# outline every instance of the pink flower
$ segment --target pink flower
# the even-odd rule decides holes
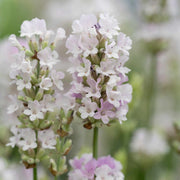
[[[122,167],[121,162],[117,161],[110,156],[106,156],[98,158],[97,160],[93,158],[91,154],[85,154],[80,158],[75,157],[74,159],[70,160],[70,164],[72,168],[68,175],[69,178],[67,179],[72,180],[96,180],[103,180],[101,179],[114,180],[114,179],[123,180],[124,178],[124,176],[122,172],[121,173]]]
[[[99,84],[101,80],[100,78],[96,79],[98,80],[96,81],[93,79],[89,77],[88,76],[87,82],[89,86],[90,87],[85,87],[85,91],[87,92],[86,97],[93,97],[100,98],[101,94],[100,93],[100,89]]]
[[[98,110],[97,111],[94,116],[95,119],[100,119],[102,120],[104,124],[108,124],[110,120],[111,117],[112,119],[115,115],[115,114],[112,109],[113,109],[113,105],[111,104],[107,101],[104,102],[102,98],[100,101],[101,103],[101,107],[96,109]]]
[[[71,84],[72,86],[68,94],[75,99],[76,105],[75,104],[77,115],[83,119],[83,122],[86,126],[86,123],[96,125],[96,123],[104,124],[108,124],[113,119],[125,120],[128,108],[122,105],[129,103],[131,99],[132,89],[129,84],[124,84],[128,79],[127,73],[131,70],[125,67],[125,63],[129,58],[129,52],[132,43],[131,39],[119,31],[120,29],[117,20],[113,17],[107,14],[100,14],[99,18],[97,18],[93,15],[82,15],[80,19],[73,22],[72,27],[73,31],[67,40],[66,46],[72,55],[70,58],[74,66],[68,70],[72,75],[73,79]]]

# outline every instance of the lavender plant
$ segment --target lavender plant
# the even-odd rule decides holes
[[[122,166],[120,162],[113,159],[112,157],[108,156],[101,157],[97,159],[97,160],[92,157],[92,154],[83,154],[81,158],[75,157],[74,159],[70,160],[70,164],[72,168],[68,175],[69,176],[69,180],[81,180],[79,179],[88,180],[103,180],[101,179],[113,180],[117,179],[118,180],[123,180],[124,178],[124,176],[122,172],[121,173],[122,167]]]
[[[10,139],[10,141],[7,145],[13,148],[17,146],[21,155],[21,158],[26,168],[33,168],[33,174],[34,180],[37,180],[37,164],[44,159],[48,160],[50,172],[56,177],[67,171],[66,160],[66,155],[70,150],[72,142],[67,136],[71,133],[71,129],[70,125],[72,121],[73,110],[69,109],[64,110],[58,101],[63,89],[63,84],[62,79],[64,78],[64,74],[55,70],[54,66],[59,62],[58,55],[55,49],[57,42],[65,38],[65,31],[60,27],[55,34],[52,30],[47,30],[45,21],[41,19],[36,18],[29,21],[24,21],[21,26],[20,37],[26,37],[27,47],[21,45],[15,35],[11,35],[9,39],[13,46],[18,47],[18,53],[14,56],[15,61],[11,66],[10,77],[12,80],[11,84],[15,85],[17,89],[17,95],[11,95],[12,103],[8,108],[8,114],[15,114],[18,120],[15,126],[10,129],[13,135]]]
[[[51,173],[56,177],[62,174],[67,170],[65,155],[69,152],[72,142],[67,137],[71,132],[71,125],[74,111],[78,117],[82,119],[83,126],[88,129],[94,128],[93,147],[93,157],[89,155],[89,159],[83,163],[83,159],[80,160],[88,169],[87,179],[118,178],[123,179],[124,177],[121,171],[121,165],[110,156],[97,159],[98,155],[98,128],[104,126],[109,126],[112,122],[117,121],[121,123],[127,119],[126,115],[128,111],[128,104],[131,100],[132,88],[130,84],[126,83],[128,80],[127,74],[131,70],[124,66],[128,58],[132,43],[131,39],[121,32],[116,19],[106,14],[100,14],[98,19],[93,15],[82,15],[80,20],[75,20],[72,26],[73,32],[66,41],[66,45],[68,52],[72,54],[70,58],[73,66],[67,70],[73,75],[72,87],[66,95],[71,100],[68,106],[59,103],[63,88],[63,83],[64,73],[56,71],[54,67],[58,61],[58,55],[55,49],[57,41],[65,38],[65,31],[60,27],[56,33],[46,29],[46,25],[45,21],[36,18],[30,21],[24,21],[21,27],[21,37],[25,37],[28,45],[25,47],[20,44],[15,35],[11,35],[9,39],[14,46],[18,48],[18,52],[15,56],[15,61],[12,65],[10,76],[17,89],[17,95],[11,95],[12,103],[8,108],[8,114],[15,114],[18,120],[17,125],[12,127],[10,131],[14,134],[7,145],[13,147],[18,146],[22,161],[27,168],[34,168],[33,174],[34,180],[37,180],[37,163],[44,159],[48,160]],[[72,170],[69,175],[69,179],[77,178]],[[105,167],[108,174],[102,174]],[[73,168],[79,168],[74,166]]]
[[[169,147],[164,137],[154,130],[149,130],[145,128],[140,128],[136,130],[133,137],[132,138],[130,145],[131,152],[134,154],[134,158],[138,163],[142,163],[143,165],[141,166],[147,166],[147,164],[151,164],[157,161],[161,158],[160,157],[168,153],[169,149]]]
[[[128,79],[126,74],[130,71],[127,67],[123,66],[128,59],[132,42],[131,39],[121,32],[116,19],[106,14],[100,14],[98,19],[93,15],[82,15],[80,20],[75,20],[72,25],[73,32],[68,38],[66,42],[66,47],[68,48],[68,52],[73,55],[69,58],[74,66],[68,69],[73,78],[72,85],[72,89],[68,92],[75,104],[76,115],[81,118],[85,128],[89,129],[94,128],[94,146],[97,146],[97,134],[98,128],[104,125],[108,126],[112,122],[117,120],[121,123],[126,119],[126,115],[128,111],[127,103],[131,101],[132,88],[130,84],[126,83]],[[97,151],[95,147],[93,156],[97,158]]]

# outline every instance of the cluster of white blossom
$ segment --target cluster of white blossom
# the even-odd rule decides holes
[[[13,147],[18,146],[20,150],[23,162],[27,168],[31,168],[45,156],[49,157],[51,163],[55,164],[57,160],[53,160],[50,154],[46,154],[46,149],[58,151],[62,156],[64,164],[60,167],[54,168],[51,164],[53,175],[57,176],[65,171],[65,152],[68,152],[71,146],[71,140],[67,140],[62,142],[60,137],[64,138],[70,132],[70,124],[72,120],[71,115],[73,111],[68,109],[65,114],[64,110],[59,106],[60,102],[59,98],[63,89],[63,84],[62,80],[64,77],[64,73],[55,70],[55,66],[59,61],[57,52],[54,50],[58,41],[64,39],[66,35],[64,29],[59,28],[55,34],[52,30],[47,30],[45,21],[37,18],[30,21],[24,21],[21,27],[20,36],[26,38],[26,45],[24,46],[17,40],[15,35],[11,35],[9,39],[13,46],[19,49],[18,50],[14,57],[15,61],[11,65],[10,77],[12,80],[11,84],[17,88],[17,94],[9,96],[12,102],[8,109],[8,114],[13,114],[17,117],[18,121],[17,125],[14,126],[10,129],[13,135],[10,139],[10,142],[6,145]],[[62,137],[62,132],[64,133]],[[63,150],[59,148],[63,148]]]
[[[0,57],[4,57],[2,58],[0,58],[0,93],[0,100],[1,98],[0,105],[0,110],[1,108],[0,115],[1,119],[0,117],[1,124],[2,126],[6,126],[9,124],[10,118],[7,117],[7,111],[6,113],[7,103],[7,99],[10,92],[9,83],[9,78],[8,73],[9,75],[9,69],[10,65],[13,61],[12,55],[16,53],[17,53],[17,48],[12,47],[10,43],[7,38],[2,39],[4,40],[0,40]]]
[[[22,148],[23,151],[25,151],[29,149],[32,149],[37,148],[37,142],[36,135],[34,130],[30,128],[18,128],[15,126],[14,125],[11,129],[11,133],[12,132],[14,136],[10,137],[10,142],[6,145],[13,147],[13,149],[16,145]],[[54,130],[49,129],[47,130],[42,130],[38,132],[38,141],[42,143],[41,144],[42,148],[47,149],[55,149],[56,141],[56,136],[53,131]]]
[[[117,161],[110,156],[101,157],[96,160],[97,159],[92,158],[92,154],[83,154],[81,158],[75,157],[74,159],[70,160],[70,164],[72,168],[68,175],[69,176],[69,180],[123,180],[124,178],[124,176],[122,172],[121,173],[122,167],[121,162]]]
[[[132,43],[131,39],[121,32],[116,19],[108,14],[100,14],[98,20],[95,15],[89,14],[91,15],[82,15],[80,20],[75,20],[72,25],[73,32],[68,38],[66,42],[66,46],[68,49],[68,53],[70,53],[74,56],[69,57],[73,66],[68,71],[73,75],[72,87],[69,94],[76,103],[74,104],[78,114],[87,124],[100,123],[107,124],[114,119],[118,119],[120,123],[125,120],[128,109],[127,103],[131,102],[132,87],[128,84],[123,84],[128,80],[127,73],[131,70],[124,66],[125,62],[129,59],[129,52]]]
[[[136,131],[133,136],[130,146],[132,152],[136,154],[141,154],[141,156],[144,155],[151,158],[152,157],[157,157],[165,154],[169,151],[169,147],[166,142],[164,138],[157,133],[158,132],[148,130],[144,128],[143,128],[136,130]]]
[[[21,45],[17,39],[15,35],[11,35],[9,39],[13,46],[17,47],[19,51],[15,56],[15,62],[11,66],[10,77],[13,81],[11,83],[16,85],[18,93],[18,95],[10,95],[12,103],[8,108],[8,113],[10,114],[15,113],[20,121],[23,128],[13,127],[11,130],[15,137],[11,137],[9,145],[13,147],[16,145],[20,146],[25,151],[31,148],[33,149],[37,147],[37,141],[41,142],[43,148],[54,149],[54,145],[56,144],[56,137],[52,129],[47,129],[47,123],[49,126],[52,122],[46,123],[49,121],[48,118],[49,112],[54,112],[55,108],[54,104],[56,99],[55,98],[56,93],[59,93],[59,91],[63,90],[63,86],[62,79],[64,78],[64,74],[61,72],[57,72],[53,67],[58,61],[58,55],[54,48],[58,40],[65,39],[65,31],[61,28],[58,29],[56,34],[52,31],[46,29],[46,25],[45,21],[36,18],[30,21],[24,21],[21,27],[21,37],[26,37],[27,42],[28,46],[26,47]],[[36,136],[35,129],[41,130],[38,133],[38,141]]]

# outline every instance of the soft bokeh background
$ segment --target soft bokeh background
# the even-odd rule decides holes
[[[20,158],[17,149],[12,150],[11,148],[5,146],[10,135],[9,127],[13,122],[13,117],[7,116],[6,111],[8,104],[8,94],[14,92],[9,83],[9,79],[8,74],[14,50],[10,45],[7,38],[11,34],[19,35],[20,26],[23,21],[37,17],[45,19],[47,23],[48,29],[55,29],[62,26],[66,31],[68,35],[71,31],[71,24],[73,20],[78,18],[84,13],[92,13],[97,14],[103,12],[107,12],[117,18],[120,23],[121,30],[133,39],[133,47],[130,54],[130,59],[127,65],[131,70],[129,80],[133,87],[133,99],[129,107],[128,120],[122,124],[115,124],[110,127],[100,129],[99,146],[99,155],[101,156],[110,154],[123,164],[123,170],[126,180],[179,180],[180,170],[180,159],[173,145],[175,140],[179,138],[174,128],[174,122],[178,121],[180,117],[180,30],[180,4],[179,0],[88,0],[37,0],[0,0],[0,125],[0,179],[5,180],[18,180],[31,179],[31,170],[25,170],[20,162]],[[92,130],[87,130],[82,128],[80,122],[75,121],[73,125],[74,127],[74,132],[72,136],[73,142],[73,146],[69,158],[85,152],[91,152]],[[63,63],[58,67],[65,72],[68,66],[70,66],[63,43],[61,43],[57,49]],[[51,179],[52,177],[48,172],[43,165],[41,165],[39,175],[42,180]],[[68,89],[71,77],[66,73],[67,76],[65,80],[66,89]],[[66,174],[60,179],[67,179]]]

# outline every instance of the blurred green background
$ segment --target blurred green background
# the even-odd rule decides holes
[[[8,73],[11,62],[11,56],[12,50],[8,41],[8,36],[11,34],[19,35],[20,26],[24,20],[29,20],[35,17],[46,19],[48,29],[53,29],[58,27],[62,27],[66,30],[68,35],[71,31],[71,25],[73,20],[80,17],[82,13],[92,13],[97,14],[103,12],[107,12],[117,18],[120,23],[121,30],[133,39],[133,46],[130,52],[130,59],[126,66],[131,69],[129,80],[133,87],[133,98],[131,104],[129,105],[128,120],[121,125],[118,123],[106,128],[100,129],[99,146],[99,155],[101,156],[109,154],[118,160],[123,164],[123,171],[125,175],[125,180],[179,180],[180,170],[180,159],[176,150],[179,149],[179,135],[178,128],[174,129],[174,123],[179,121],[180,115],[180,50],[180,2],[177,0],[94,0],[37,0],[0,0],[0,99],[0,167],[0,179],[5,180],[17,178],[18,180],[31,179],[31,172],[21,168],[20,158],[16,149],[7,148],[5,145],[8,141],[10,134],[9,127],[13,122],[13,118],[6,115],[6,110],[8,103],[8,94],[14,92],[9,85]],[[73,147],[68,158],[71,158],[78,154],[86,152],[91,152],[92,131],[88,130],[82,128],[80,122],[75,121],[73,125],[74,127],[74,132],[72,136],[73,142]],[[64,63],[58,68],[65,71],[69,65],[67,61],[66,49],[60,45],[57,50]],[[42,180],[51,179],[44,166],[40,166],[40,176]],[[67,89],[71,79],[66,72],[67,77],[65,83]],[[167,145],[163,148],[159,147],[162,141]],[[142,139],[137,137],[138,132],[141,132]],[[150,137],[154,134],[150,132],[156,132],[155,137]],[[60,179],[67,179],[66,174]],[[10,173],[9,178],[3,175]],[[148,138],[144,132],[149,133]],[[158,140],[159,135],[162,139]]]

